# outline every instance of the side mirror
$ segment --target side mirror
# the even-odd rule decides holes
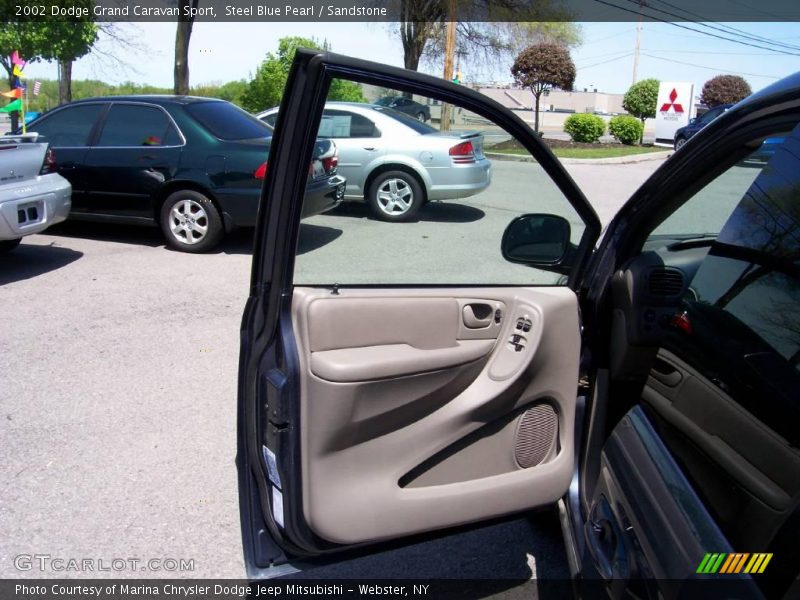
[[[697,119],[695,118],[690,118],[689,123],[690,125],[694,125],[696,123]]]
[[[510,262],[528,265],[561,273],[568,273],[571,267],[571,258],[576,248],[570,242],[571,231],[569,222],[561,216],[548,214],[527,214],[516,218],[507,227],[502,237],[501,249],[503,257]]]

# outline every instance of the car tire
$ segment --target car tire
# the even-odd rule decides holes
[[[9,252],[16,248],[21,242],[21,237],[16,239],[8,240],[0,240],[0,253],[4,253]]]
[[[378,219],[391,222],[407,221],[413,219],[424,202],[424,192],[416,177],[405,171],[388,171],[378,175],[371,183],[368,193],[368,203],[373,213]]]
[[[419,112],[416,116],[419,121],[424,123],[427,120],[425,115],[424,112]]]
[[[169,195],[164,202],[160,214],[160,226],[169,246],[180,251],[192,253],[200,253],[208,251],[218,245],[224,234],[223,222],[219,212],[211,200],[201,193],[193,190],[180,190]]]
[[[674,147],[675,152],[685,144],[687,140],[683,137],[680,137],[675,140]]]

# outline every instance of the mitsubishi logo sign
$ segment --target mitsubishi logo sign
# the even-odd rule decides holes
[[[675,113],[682,113],[684,112],[682,104],[676,102],[678,95],[677,91],[674,87],[669,95],[669,101],[663,104],[660,110],[662,112],[668,112],[672,108]]]
[[[693,102],[694,98],[694,87],[692,83],[686,82],[660,82],[656,106],[657,110],[655,116],[655,141],[657,145],[665,145],[672,146],[677,129],[688,124],[689,118],[694,112]]]

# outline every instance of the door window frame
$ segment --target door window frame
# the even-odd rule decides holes
[[[567,286],[573,289],[585,267],[601,229],[600,220],[588,201],[561,164],[544,143],[523,120],[495,101],[473,90],[424,74],[330,53],[299,50],[286,87],[291,92],[284,95],[279,109],[268,162],[273,166],[262,190],[261,202],[256,230],[256,241],[251,283],[254,288],[270,284],[271,291],[278,289],[289,292],[293,284],[295,257],[304,191],[303,176],[293,164],[305,164],[309,161],[332,79],[341,78],[360,83],[425,95],[443,102],[453,103],[492,121],[518,140],[535,159],[575,211],[585,227],[576,254],[576,259],[568,277]],[[419,287],[458,288],[464,284],[381,284],[377,286],[359,285],[346,287],[361,287],[406,288]],[[297,119],[287,125],[287,115],[313,115],[313,119]],[[306,70],[303,80],[297,83],[298,71]],[[273,198],[282,198],[282,202],[268,202]],[[292,185],[292,195],[285,193]],[[490,285],[475,284],[484,287],[498,287]]]

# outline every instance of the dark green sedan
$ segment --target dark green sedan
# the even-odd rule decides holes
[[[45,135],[55,152],[59,173],[71,182],[73,191],[71,218],[115,223],[130,223],[160,226],[169,245],[185,252],[204,252],[216,246],[227,232],[235,228],[255,225],[262,182],[268,170],[266,163],[272,135],[271,128],[229,102],[206,98],[174,96],[122,96],[81,100],[58,107],[32,122],[27,129]],[[310,167],[303,212],[305,216],[321,213],[337,205],[343,197],[345,179],[336,174],[338,159],[335,144],[327,140],[318,140]]]

